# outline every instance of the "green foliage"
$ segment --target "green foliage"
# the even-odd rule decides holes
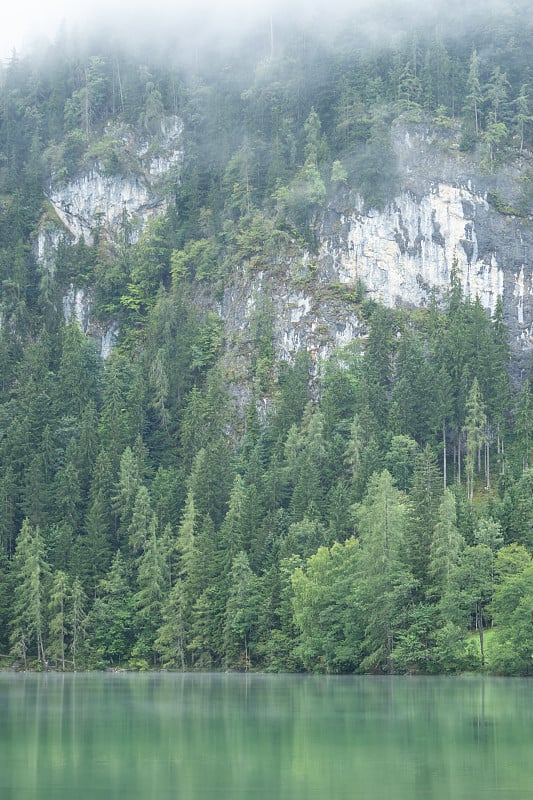
[[[455,498],[452,492],[448,488],[443,494],[438,513],[438,521],[434,528],[431,543],[428,571],[431,579],[431,587],[428,593],[431,596],[441,598],[445,595],[449,587],[453,571],[459,562],[465,542],[457,527],[457,519]]]
[[[90,634],[93,651],[92,658],[95,664],[106,663],[117,665],[123,664],[129,656],[133,642],[133,628],[134,614],[133,597],[128,578],[125,560],[119,549],[114,558],[108,573],[101,581],[98,595],[94,603],[87,622],[87,627]]]
[[[353,668],[359,663],[362,631],[356,620],[357,610],[353,597],[356,572],[358,568],[359,548],[357,540],[351,538],[342,545],[336,542],[330,549],[321,546],[307,561],[304,567],[297,568],[292,575],[294,619],[300,633],[298,652],[306,669],[310,671],[338,672]],[[353,637],[355,632],[359,633],[359,638]]]
[[[69,592],[68,577],[63,571],[59,570],[55,573],[50,593],[49,609],[50,613],[49,632],[49,639],[48,656],[60,665],[63,671],[65,670],[66,657],[67,614],[67,601]]]
[[[225,661],[228,666],[238,666],[248,670],[252,664],[257,644],[258,622],[261,599],[259,579],[252,572],[245,552],[239,551],[233,559],[230,576],[230,590],[226,605],[224,628]]]
[[[396,195],[398,184],[398,174],[395,155],[390,140],[389,129],[379,120],[373,127],[370,138],[360,153],[356,156],[355,165],[356,189],[363,198],[366,209],[383,209],[389,200]]]
[[[331,182],[334,184],[344,184],[347,182],[348,176],[347,170],[346,170],[341,161],[337,159],[332,163]]]
[[[191,240],[183,249],[173,251],[171,257],[171,271],[173,282],[178,283],[184,280],[215,281],[218,275],[217,252],[216,243],[210,239]]]
[[[401,617],[410,602],[414,581],[405,559],[405,536],[406,514],[401,494],[394,486],[390,475],[386,470],[379,474],[375,474],[370,480],[366,496],[357,511],[357,517],[361,540],[361,554],[358,572],[357,599],[363,617],[365,634],[362,646],[363,658],[360,666],[367,671],[394,671],[393,649],[398,630],[401,626]]]
[[[520,560],[516,557],[520,554],[515,550],[513,554],[510,549],[500,551],[497,561],[497,567],[501,576],[501,581],[495,590],[492,606],[496,631],[494,651],[491,665],[494,669],[510,674],[530,675],[533,670],[533,642],[531,634],[531,623],[533,607],[533,569],[531,565],[531,556],[522,551]]]
[[[162,611],[162,622],[157,632],[157,637],[154,644],[164,667],[185,669],[186,663],[187,617],[190,611],[183,582],[178,580],[167,595]]]
[[[168,564],[162,543],[157,537],[154,524],[150,530],[149,539],[145,542],[142,554],[138,562],[137,579],[137,590],[134,595],[133,600],[135,607],[135,617],[137,636],[137,640],[132,650],[132,657],[144,659],[149,663],[156,664],[158,648],[155,641],[158,629],[162,623],[162,613],[164,598],[168,594],[169,584]]]
[[[25,518],[20,532],[14,557],[14,566],[16,581],[14,592],[13,615],[11,622],[11,645],[13,654],[23,660],[24,668],[27,668],[28,658],[36,658],[42,668],[47,662],[45,651],[46,621],[46,607],[49,588],[49,568],[46,561],[44,540],[38,527],[33,528]]]
[[[419,124],[462,132],[461,148],[489,174],[517,157],[523,176],[519,200],[493,186],[486,198],[499,214],[530,214],[532,191],[525,164],[533,142],[529,70],[530,37],[511,8],[498,21],[498,42],[490,25],[449,36],[435,30],[362,48],[349,37],[327,53],[308,31],[304,48],[280,30],[275,54],[214,52],[194,78],[173,61],[151,58],[140,68],[134,53],[103,41],[74,53],[51,51],[4,66],[0,95],[0,644],[24,665],[70,667],[260,668],[336,672],[449,672],[483,668],[483,631],[494,625],[494,650],[485,668],[516,674],[530,674],[533,530],[530,381],[517,393],[508,380],[509,347],[500,301],[491,319],[478,302],[462,296],[457,264],[453,264],[449,292],[422,312],[393,311],[365,298],[365,286],[334,283],[310,257],[328,207],[385,208],[400,187],[390,125]],[[151,158],[164,154],[169,117],[182,123],[183,159],[163,182],[169,207],[140,231],[126,212],[114,234],[98,220],[89,240],[61,236],[46,267],[37,263],[31,243],[43,224],[54,241],[59,222],[42,192],[81,175],[87,167],[144,181]],[[276,358],[274,288],[303,287],[311,299],[358,313],[369,330],[358,347],[340,348],[326,364],[302,347],[291,364]],[[115,323],[118,342],[105,364],[74,320],[64,321],[62,300],[71,285],[94,299],[95,322]],[[261,284],[242,326],[243,348],[234,362],[220,311],[242,281]],[[250,380],[246,388],[232,380],[237,373]]]

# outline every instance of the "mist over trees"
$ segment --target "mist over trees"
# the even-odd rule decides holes
[[[40,668],[218,668],[352,672],[449,672],[484,669],[530,675],[533,523],[531,377],[512,387],[509,377],[509,345],[500,303],[491,319],[476,298],[464,297],[454,269],[448,292],[423,310],[383,309],[356,286],[349,300],[369,329],[366,338],[318,364],[302,350],[291,364],[277,361],[272,313],[267,297],[258,304],[246,381],[252,398],[245,409],[235,407],[223,323],[216,309],[237,269],[282,275],[286,262],[317,248],[320,215],[333,195],[348,205],[361,196],[366,211],[391,201],[399,180],[389,131],[396,118],[460,130],[460,148],[489,173],[532,152],[530,21],[515,3],[496,4],[477,28],[475,8],[461,33],[440,23],[375,37],[369,21],[337,32],[335,41],[269,16],[235,50],[230,39],[206,55],[201,46],[177,52],[164,40],[153,51],[102,40],[61,41],[34,55],[13,58],[1,69],[0,96],[0,650],[7,663]],[[169,207],[134,240],[126,214],[116,239],[97,226],[89,240],[60,239],[53,269],[38,260],[31,242],[50,209],[44,196],[51,182],[64,184],[96,164],[107,176],[135,175],[136,163],[128,144],[134,133],[156,151],[163,121],[174,114],[183,122],[184,161],[168,183]],[[119,339],[105,362],[74,320],[65,318],[63,298],[71,285],[92,291],[97,319],[118,324]],[[527,217],[532,213],[532,174],[525,169],[516,208],[500,210]]]

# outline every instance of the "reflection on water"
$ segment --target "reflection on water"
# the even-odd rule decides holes
[[[510,797],[533,798],[533,716],[532,685],[527,680],[390,678],[353,677],[339,678],[249,675],[125,674],[25,675],[0,674],[0,797],[4,800],[49,800],[60,798],[122,800],[232,798],[257,798],[261,800],[359,800],[412,800],[417,797],[426,800],[506,800]]]

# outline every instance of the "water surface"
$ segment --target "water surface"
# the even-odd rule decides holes
[[[533,683],[526,680],[467,678],[451,679],[237,675],[145,674],[14,675],[5,673],[0,674],[0,799],[5,800],[91,800],[98,797],[108,800],[205,800],[209,798],[267,800],[506,800],[510,798],[533,798]]]

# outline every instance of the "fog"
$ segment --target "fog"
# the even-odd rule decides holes
[[[310,29],[332,39],[340,32],[363,40],[384,38],[424,24],[439,26],[443,33],[464,30],[471,23],[478,23],[491,15],[505,14],[507,9],[521,5],[527,11],[529,0],[475,0],[467,4],[462,0],[438,0],[421,2],[412,0],[341,0],[333,3],[326,0],[266,0],[257,4],[250,0],[156,0],[152,3],[120,0],[97,0],[74,3],[63,0],[20,0],[2,11],[0,30],[0,58],[8,59],[14,50],[23,55],[37,45],[51,43],[64,34],[80,37],[101,32],[131,43],[151,48],[165,47],[175,42],[185,50],[208,50],[213,47],[235,48],[253,31],[263,31],[265,37],[274,42],[277,28],[294,25],[303,30]]]

